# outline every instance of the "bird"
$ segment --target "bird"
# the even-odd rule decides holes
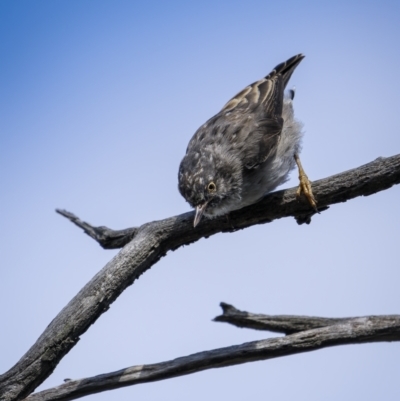
[[[187,202],[196,210],[193,224],[195,228],[203,217],[210,219],[227,214],[260,201],[265,195],[288,180],[289,174],[297,164],[300,182],[297,192],[297,196],[304,194],[312,208],[317,211],[317,202],[312,191],[311,184],[302,166],[299,156],[301,149],[302,132],[303,124],[294,117],[293,104],[295,89],[285,90],[293,72],[305,56],[298,54],[279,64],[266,76],[246,87],[226,103],[224,107],[197,130],[189,142],[185,155],[180,163],[178,175],[178,189]]]

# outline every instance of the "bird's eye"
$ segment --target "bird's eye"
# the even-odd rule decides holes
[[[208,191],[211,193],[215,192],[216,190],[216,186],[214,182],[210,182],[207,187]]]

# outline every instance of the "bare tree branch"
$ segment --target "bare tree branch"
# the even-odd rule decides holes
[[[339,345],[389,341],[400,341],[400,315],[389,315],[387,316],[374,316],[342,319],[343,323],[337,323],[316,329],[308,330],[282,337],[267,339],[198,353],[168,361],[149,365],[134,366],[113,372],[79,380],[72,380],[57,387],[42,391],[28,397],[25,401],[63,401],[72,400],[92,394],[113,389],[172,378],[202,371],[208,369],[224,367],[302,353]],[[268,316],[272,321],[281,322],[281,328],[284,329],[292,324],[306,327],[312,322],[318,320],[326,323],[328,319],[333,322],[341,319],[331,319],[289,316],[285,322],[283,316]]]
[[[64,356],[79,341],[79,337],[84,333],[122,292],[128,286],[169,251],[221,232],[231,232],[257,224],[263,224],[283,217],[294,216],[301,222],[307,222],[313,213],[307,203],[296,199],[296,188],[270,194],[257,204],[231,213],[228,218],[224,216],[213,220],[204,220],[193,230],[193,212],[145,224],[129,232],[129,238],[134,237],[69,303],[48,326],[36,342],[13,368],[0,376],[0,399],[4,401],[19,400],[27,396],[52,373],[55,367]],[[400,155],[387,158],[380,158],[364,166],[313,183],[313,188],[320,210],[331,204],[343,202],[358,196],[369,195],[388,188],[400,182]],[[107,247],[119,247],[123,242],[120,237],[115,246],[110,242]],[[90,231],[92,226],[86,225],[86,231],[96,238],[96,234]],[[80,222],[81,227],[86,223]]]
[[[288,315],[273,315],[255,314],[239,310],[230,305],[223,302],[219,305],[223,308],[223,314],[214,318],[214,321],[219,322],[225,322],[241,328],[249,328],[253,329],[287,334],[291,334],[303,331],[330,326],[337,324],[344,324],[353,321],[356,319],[362,319],[362,317],[354,318],[330,318]]]
[[[100,226],[96,227],[92,226],[88,223],[80,219],[72,213],[65,210],[60,209],[56,209],[56,212],[70,220],[73,223],[84,230],[85,233],[94,239],[105,249],[112,249],[121,248],[131,241],[136,234],[138,230],[136,227],[120,230],[113,230],[108,228],[104,226]]]
[[[323,211],[333,204],[343,202],[359,196],[367,196],[386,189],[400,182],[399,172],[400,154],[387,158],[378,158],[374,161],[355,169],[313,182],[313,189],[318,201],[318,211]],[[268,195],[256,205],[231,213],[231,226],[220,231],[234,231],[255,224],[267,223],[279,218],[293,216],[299,224],[309,224],[314,213],[306,204],[296,203],[294,196],[294,189],[278,191]],[[135,236],[138,231],[136,227],[120,230],[113,230],[104,226],[95,227],[81,220],[72,213],[64,210],[57,209],[56,211],[84,230],[84,232],[93,238],[105,249],[111,249],[120,248],[125,245]],[[213,221],[221,225],[225,217]],[[207,228],[209,222],[202,221],[202,226]],[[249,214],[253,216],[253,221],[249,223]]]

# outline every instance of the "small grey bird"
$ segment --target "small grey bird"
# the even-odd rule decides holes
[[[199,223],[203,215],[208,218],[219,216],[255,203],[268,193],[287,180],[291,170],[298,164],[300,184],[297,194],[304,193],[312,207],[316,210],[316,201],[312,193],[311,185],[301,165],[299,158],[302,124],[294,118],[293,107],[294,90],[290,90],[285,97],[284,92],[292,73],[305,56],[301,53],[278,65],[264,78],[246,87],[228,102],[221,111],[200,127],[189,142],[186,153],[180,165],[178,177],[180,193],[196,211],[194,221],[194,227]]]

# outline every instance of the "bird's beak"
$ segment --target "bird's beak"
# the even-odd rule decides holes
[[[196,227],[200,221],[205,210],[207,206],[207,202],[205,202],[205,203],[196,207],[196,211],[194,221],[193,226]]]

